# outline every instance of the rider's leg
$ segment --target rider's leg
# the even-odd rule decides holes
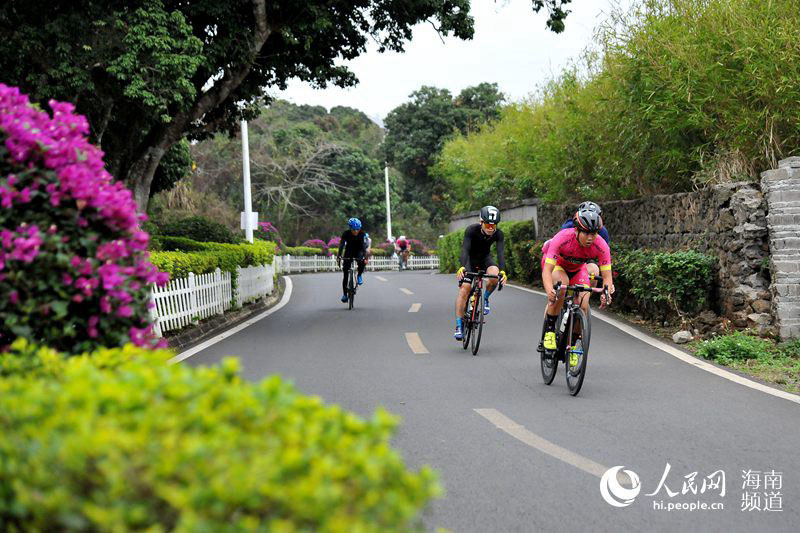
[[[487,279],[486,289],[484,292],[484,314],[487,315],[490,313],[489,297],[496,287],[498,283],[498,279],[492,278]],[[494,265],[487,267],[486,271],[488,275],[499,275],[499,268]]]
[[[363,259],[357,261],[358,268],[357,271],[357,282],[359,285],[363,284],[363,280],[362,276],[364,272],[366,265],[365,261]]]
[[[487,299],[490,294],[494,291],[498,284],[499,280],[495,278],[487,278],[486,290],[485,294]],[[486,271],[487,275],[499,276],[499,268],[494,265],[488,267]]]
[[[543,346],[547,350],[553,351],[557,348],[555,340],[555,331],[556,321],[563,305],[564,298],[563,292],[559,291],[556,302],[552,303],[548,302],[545,318],[545,334],[543,342]],[[552,279],[554,287],[560,281],[563,287],[568,284],[569,278],[566,272],[561,267],[556,267],[552,274]]]
[[[343,291],[342,302],[347,302],[348,298],[347,290],[348,278],[350,266],[350,261],[346,261],[343,266],[343,276],[342,285]]]
[[[465,312],[467,299],[472,284],[465,282],[460,286],[456,301],[455,312],[456,320],[460,321]]]
[[[455,306],[456,330],[453,336],[458,340],[462,340],[462,317],[465,313],[466,303],[471,285],[470,283],[464,282],[459,288]]]
[[[580,270],[575,275],[570,278],[569,283],[573,285],[583,285],[590,288],[592,285],[590,274],[592,269],[589,267],[594,266],[599,274],[599,269],[596,265],[590,264],[584,264]],[[581,293],[579,298],[580,306],[586,315],[588,316],[589,308],[589,302],[591,293]]]
[[[600,275],[599,268],[596,263],[588,263],[586,265],[588,272],[591,287],[599,286],[598,282],[602,279]]]

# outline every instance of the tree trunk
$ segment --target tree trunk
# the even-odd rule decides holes
[[[146,213],[148,205],[152,181],[156,170],[162,158],[169,147],[165,141],[156,146],[148,147],[142,156],[136,159],[129,169],[126,181],[131,184],[139,213]]]

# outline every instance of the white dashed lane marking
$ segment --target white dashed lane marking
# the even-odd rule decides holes
[[[416,354],[429,354],[428,349],[424,345],[418,333],[416,332],[406,332],[405,337],[410,348]]]
[[[410,307],[408,311],[410,313],[414,313],[418,312],[421,307],[421,303],[413,303]]]
[[[408,295],[413,295],[414,293],[408,289],[406,288],[400,288],[400,291]]]

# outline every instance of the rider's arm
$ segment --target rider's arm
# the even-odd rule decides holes
[[[545,262],[542,272],[542,277],[543,287],[547,294],[549,301],[553,302],[556,300],[555,293],[553,286],[553,281],[552,276],[553,270],[555,266],[555,261],[551,262]]]
[[[471,247],[471,242],[472,240],[469,234],[469,228],[467,228],[464,233],[464,237],[462,243],[462,248],[460,258],[461,265],[468,270],[470,269],[470,260],[469,262]]]
[[[342,257],[342,252],[345,245],[345,240],[347,237],[347,232],[346,232],[342,234],[340,241],[337,257]]]
[[[610,248],[604,239],[595,239],[595,245],[599,250],[598,264],[604,285],[609,287],[609,292],[613,294],[614,290],[612,269]]]
[[[505,271],[504,246],[504,235],[501,230],[497,229],[498,237],[496,242],[497,256],[498,266],[501,271]]]

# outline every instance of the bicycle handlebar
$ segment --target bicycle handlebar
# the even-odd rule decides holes
[[[466,276],[475,276],[484,278],[495,279],[500,279],[500,275],[490,275],[485,273],[481,271],[475,272],[467,272],[465,271],[463,275]],[[504,284],[500,282],[498,289],[500,292],[503,288]],[[459,287],[464,282],[463,278],[459,282]]]
[[[607,292],[609,286],[605,286],[601,288],[586,287],[582,285],[574,285],[562,286],[562,284],[559,280],[553,288],[555,292],[563,291],[565,292],[569,290],[576,292],[587,292],[600,293]]]

